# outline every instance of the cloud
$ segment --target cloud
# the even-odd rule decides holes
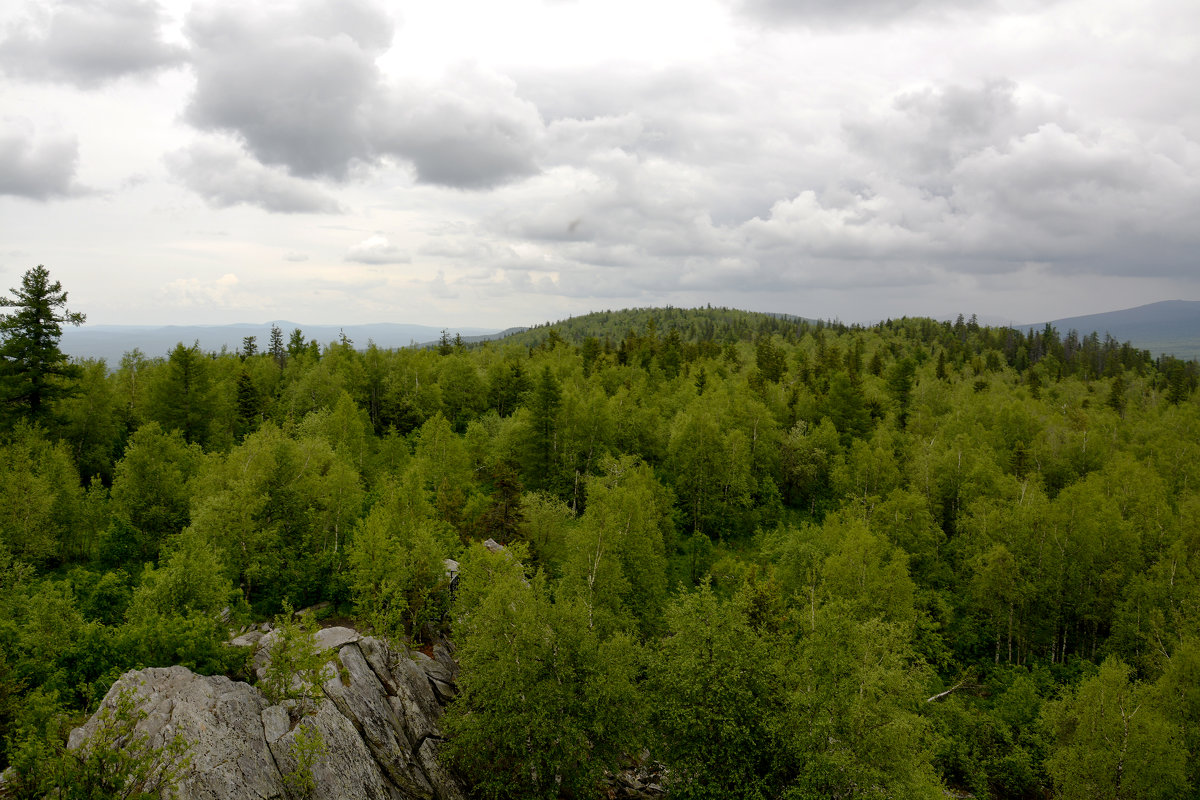
[[[161,32],[165,17],[158,3],[147,0],[61,0],[44,7],[31,6],[30,16],[13,24],[0,44],[0,68],[11,75],[40,80],[67,82],[83,88],[93,88],[123,77],[145,73],[182,63],[186,54],[181,48],[163,41]]]
[[[379,72],[373,61],[391,38],[391,23],[386,14],[368,3],[345,3],[346,16],[334,12],[344,4],[329,0],[284,6],[276,3],[218,6],[194,12],[186,26],[193,47],[196,88],[185,117],[200,129],[231,132],[242,138],[248,151],[262,163],[281,166],[298,176],[345,178],[354,161],[372,158],[363,116],[378,90]]]
[[[956,0],[732,0],[732,6],[737,13],[757,23],[770,26],[799,26],[817,29],[836,29],[880,27],[911,19],[938,19],[964,13],[974,16],[984,13],[995,13],[1011,8],[1016,9],[1034,7],[1032,3],[1015,0],[974,0],[969,5]],[[1041,0],[1043,5],[1056,0]]]
[[[310,260],[308,254],[294,251],[288,251],[283,257],[285,261],[298,263]]]
[[[776,202],[766,219],[751,219],[741,228],[755,252],[765,258],[779,253],[785,261],[797,257],[845,260],[894,259],[931,254],[931,238],[928,233],[905,224],[904,209],[894,198],[863,192],[822,198],[812,191],[805,191],[790,199]]]
[[[1172,153],[1120,130],[1069,131],[1051,122],[1011,141],[1007,147],[984,150],[960,161],[953,170],[956,201],[969,210],[981,237],[963,239],[962,246],[1003,252],[1032,261],[1058,261],[1061,269],[1072,272],[1123,274],[1135,266],[1140,275],[1184,276],[1195,273],[1195,249],[1200,243],[1194,220],[1200,209],[1200,143],[1192,142],[1184,151]]]
[[[601,162],[625,155],[653,165],[672,164],[687,176],[711,217],[722,224],[737,223],[766,212],[775,201],[819,180],[837,167],[827,151],[814,154],[807,151],[822,143],[823,126],[837,122],[837,115],[813,106],[811,98],[782,95],[775,64],[739,73],[737,65],[714,64],[669,67],[649,72],[617,66],[602,72],[581,70],[547,75],[522,75],[518,83],[522,93],[534,101],[547,120],[543,168],[566,165],[603,174],[609,170]]]
[[[407,252],[392,243],[384,235],[376,234],[351,247],[346,254],[346,260],[363,264],[376,265],[408,263],[412,260]]]
[[[926,258],[955,259],[958,266],[988,271],[1017,270],[1027,262],[1055,263],[1060,270],[1120,274],[1136,263],[1142,275],[1179,275],[1195,266],[1180,255],[1200,241],[1200,237],[1185,219],[1200,207],[1200,144],[1180,133],[1148,139],[1115,122],[1083,125],[1065,103],[1009,81],[998,80],[971,87],[945,86],[900,93],[884,112],[847,120],[849,159],[856,159],[867,190],[894,210],[886,221],[924,235],[907,252],[922,252]],[[879,236],[881,217],[861,220],[862,236]]]
[[[236,134],[256,159],[302,177],[348,180],[357,169],[373,167],[389,157],[411,163],[418,182],[462,189],[485,189],[534,173],[542,122],[534,105],[517,98],[512,82],[475,69],[460,68],[434,84],[387,83],[375,62],[391,42],[393,25],[384,8],[367,0],[347,4],[333,0],[308,0],[294,5],[220,5],[193,13],[186,28],[194,49],[196,88],[186,111],[186,119],[200,129]]]
[[[205,199],[213,207],[228,207],[241,204],[256,206],[272,212],[285,213],[340,213],[341,209],[337,200],[312,183],[286,174],[279,169],[267,167],[247,157],[237,147],[211,142],[202,142],[166,155],[166,164],[175,178]]]
[[[442,299],[449,299],[458,298],[458,293],[447,283],[443,269],[439,269],[436,275],[432,280],[425,282],[426,287],[432,296]]]
[[[550,242],[600,243],[619,246],[633,244],[650,255],[674,256],[710,252],[719,245],[705,202],[720,189],[711,185],[706,174],[685,163],[654,157],[641,157],[618,149],[593,156],[585,167],[559,167],[506,192],[511,201],[502,203],[489,223],[507,235]]]
[[[1014,139],[1037,130],[1043,124],[1054,121],[1070,126],[1076,124],[1064,103],[1027,91],[1021,92],[1015,82],[1005,79],[991,79],[974,86],[929,86],[897,93],[882,110],[848,114],[842,125],[847,142],[857,152],[886,165],[890,172],[901,171],[934,191],[941,190],[948,174],[959,161],[989,148],[1002,148]]]
[[[813,25],[885,23],[910,14],[934,4],[926,0],[744,0],[734,6],[744,14],[759,21],[778,24],[792,23]],[[951,5],[951,0],[944,0],[943,5]]]
[[[214,280],[202,280],[194,278],[182,278],[167,283],[161,293],[171,305],[186,307],[224,307],[245,305],[239,286],[240,281],[234,273],[228,273]]]
[[[50,135],[39,138],[29,124],[15,120],[2,120],[0,124],[0,195],[8,195],[43,201],[54,198],[76,196],[87,192],[75,183],[75,175],[79,158],[79,148],[77,138],[67,135]]]
[[[968,85],[930,85],[901,91],[835,118],[827,136],[808,134],[785,115],[773,117],[776,127],[742,124],[732,138],[724,119],[743,110],[721,87],[699,95],[730,106],[681,119],[691,138],[650,135],[670,129],[658,110],[634,102],[624,115],[553,118],[548,127],[545,172],[497,191],[495,209],[482,223],[495,239],[480,259],[516,288],[575,297],[669,297],[676,293],[798,292],[821,289],[944,285],[948,275],[986,276],[1025,273],[1032,262],[1065,273],[1183,276],[1192,270],[1200,233],[1189,220],[1200,208],[1200,144],[1179,130],[1147,138],[1117,123],[1083,125],[1065,101],[1030,86],[999,78]],[[766,198],[759,212],[742,215]]]
[[[446,76],[439,84],[428,86],[409,86],[393,91],[373,118],[371,133],[376,150],[413,162],[419,182],[468,189],[488,188],[537,172],[535,158],[544,126],[535,105],[516,96],[513,82],[465,66]]]

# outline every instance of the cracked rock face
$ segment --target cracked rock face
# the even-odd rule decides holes
[[[161,747],[178,733],[190,746],[191,765],[178,783],[178,796],[203,800],[290,798],[285,775],[297,769],[295,742],[304,727],[319,729],[327,751],[313,766],[314,798],[356,797],[407,800],[462,800],[462,791],[434,757],[441,737],[437,722],[442,710],[437,697],[453,696],[448,665],[426,658],[420,663],[378,640],[345,628],[329,628],[319,633],[319,645],[336,653],[315,712],[293,725],[287,705],[271,705],[255,687],[220,676],[199,676],[180,666],[126,672],[112,687],[101,705],[111,707],[122,690],[132,687],[146,716],[137,726],[153,747]],[[99,714],[71,733],[69,747],[78,748],[96,731]],[[255,664],[261,664],[266,648],[260,650]]]

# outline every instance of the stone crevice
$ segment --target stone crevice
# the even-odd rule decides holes
[[[275,770],[278,776],[278,781],[281,787],[285,785],[283,771],[278,762],[273,751],[270,747],[268,742],[267,752],[271,755],[271,763]],[[263,740],[267,742],[267,733],[265,723],[260,715],[260,721],[263,731]],[[272,800],[269,798],[263,798],[263,800]]]

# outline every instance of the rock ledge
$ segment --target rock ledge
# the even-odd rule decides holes
[[[436,761],[442,703],[454,695],[452,658],[434,659],[389,648],[384,642],[346,628],[328,628],[318,634],[319,645],[335,652],[316,711],[293,725],[287,704],[271,705],[256,687],[221,676],[200,676],[181,666],[130,671],[113,684],[101,706],[112,707],[121,691],[132,688],[146,717],[136,727],[158,748],[178,734],[190,744],[190,767],[177,783],[178,796],[206,800],[293,798],[284,776],[297,770],[296,737],[305,728],[319,729],[327,751],[311,768],[315,789],[309,797],[318,799],[355,797],[406,800],[463,800],[462,790]],[[69,746],[77,749],[96,731],[99,712],[70,735]],[[245,643],[259,646],[255,666],[263,664],[269,636]]]

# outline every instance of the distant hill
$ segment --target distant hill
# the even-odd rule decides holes
[[[533,327],[503,337],[504,342],[526,345],[537,345],[549,336],[552,329],[565,341],[577,345],[589,336],[604,340],[607,336],[615,345],[632,330],[642,335],[652,323],[660,336],[677,329],[683,341],[724,341],[751,339],[761,333],[782,333],[786,329],[796,330],[797,325],[830,324],[781,313],[757,312],[711,307],[684,309],[669,306],[595,312]]]
[[[365,348],[370,340],[383,349],[435,345],[444,331],[440,327],[390,323],[347,325],[306,325],[285,321],[271,323],[204,326],[141,326],[91,325],[64,329],[60,348],[68,355],[79,358],[103,358],[114,368],[125,353],[137,348],[149,357],[164,356],[179,342],[190,345],[197,340],[204,351],[240,350],[245,336],[256,336],[259,350],[267,348],[272,324],[279,326],[286,339],[296,327],[301,329],[306,340],[315,339],[323,345],[338,340],[343,330],[358,348]],[[692,309],[661,307],[595,312],[529,328],[511,328],[501,331],[483,328],[444,328],[449,336],[460,335],[467,344],[497,340],[531,347],[543,341],[553,328],[563,340],[577,345],[590,336],[616,344],[631,330],[644,333],[652,322],[660,335],[676,329],[684,341],[726,341],[751,339],[762,333],[783,333],[812,325],[842,326],[838,321],[826,322],[785,314],[708,307]],[[1200,301],[1165,301],[1129,309],[1049,321],[1061,335],[1075,329],[1082,337],[1094,331],[1156,354],[1170,354],[1183,359],[1200,358]],[[1012,326],[1025,331],[1044,328],[1045,321]]]
[[[264,323],[204,326],[145,326],[89,325],[64,329],[60,347],[67,355],[78,358],[103,358],[114,368],[125,353],[137,348],[150,357],[164,356],[180,342],[189,345],[198,341],[202,350],[218,352],[223,348],[232,351],[241,350],[244,336],[256,336],[260,351],[268,346],[272,324],[280,328],[286,341],[294,329],[300,328],[306,340],[316,339],[322,345],[339,340],[342,331],[360,348],[365,348],[370,340],[385,350],[435,342],[440,338],[443,328],[419,325],[386,323],[337,326],[333,325],[305,325],[284,321]],[[457,332],[467,341],[495,336],[501,333],[494,329],[446,327],[446,331],[452,338]]]
[[[1053,320],[1049,322],[1061,335],[1075,329],[1082,337],[1095,331],[1103,337],[1106,333],[1121,342],[1130,341],[1136,348],[1149,350],[1155,355],[1172,355],[1184,359],[1200,358],[1200,301],[1173,300],[1154,303],[1124,310]],[[1042,329],[1046,322],[1013,326],[1021,330]]]

